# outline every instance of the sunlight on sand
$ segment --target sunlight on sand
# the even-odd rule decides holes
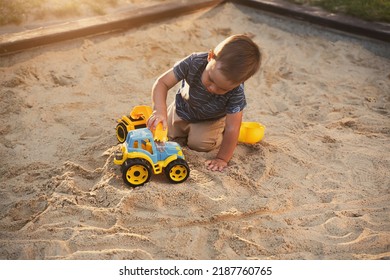
[[[147,1],[135,0],[63,0],[40,0],[18,1],[0,0],[1,7],[0,12],[0,25],[29,25],[37,22],[50,21],[66,20],[89,16],[103,15],[118,9],[137,7],[138,8],[144,6],[155,4],[159,4],[168,1],[160,0]]]

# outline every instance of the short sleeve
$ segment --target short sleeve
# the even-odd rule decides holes
[[[175,63],[173,70],[175,76],[179,81],[185,79],[183,78],[187,77],[191,63],[193,55],[190,55],[185,58]]]
[[[240,86],[233,90],[233,91],[230,96],[226,109],[226,113],[229,114],[234,114],[240,112],[245,108],[247,104],[244,91],[244,84],[241,84]]]

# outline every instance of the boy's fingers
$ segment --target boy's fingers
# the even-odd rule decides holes
[[[206,163],[205,164],[208,170],[215,171],[223,171],[225,167],[226,166],[219,165],[213,161],[212,160],[208,160],[204,162]]]
[[[163,127],[164,132],[166,129],[167,131],[167,121],[165,120],[162,121]]]

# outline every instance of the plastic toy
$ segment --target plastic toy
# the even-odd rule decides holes
[[[138,106],[134,108],[129,117],[125,116],[119,120],[116,129],[118,141],[122,143],[121,151],[116,153],[114,161],[115,165],[121,165],[122,177],[125,183],[131,186],[139,186],[145,184],[150,180],[152,173],[157,174],[164,172],[169,181],[173,183],[180,183],[186,180],[189,176],[190,170],[179,143],[167,141],[167,132],[163,130],[161,125],[153,132],[146,128],[146,122],[152,112],[149,106]]]
[[[147,128],[142,128],[127,132],[126,142],[122,143],[121,151],[115,155],[114,164],[121,165],[122,175],[124,182],[131,186],[139,186],[144,184],[150,180],[152,173],[159,174],[164,171],[167,178],[173,183],[180,183],[186,180],[190,174],[190,170],[186,161],[180,145],[178,143],[169,141],[163,142],[154,141],[152,132]]]
[[[119,142],[122,143],[126,140],[126,137],[129,131],[141,128],[146,128],[146,123],[152,113],[151,107],[145,105],[141,105],[133,108],[133,109],[128,116],[122,116],[122,118],[117,120],[118,123],[116,127],[116,135]],[[155,140],[163,142],[167,141],[167,131],[162,129],[162,124],[159,124],[156,129],[156,130],[152,132]]]
[[[262,140],[264,136],[265,130],[265,126],[259,123],[255,122],[242,122],[241,124],[239,136],[238,141],[241,142],[250,144],[254,144]]]

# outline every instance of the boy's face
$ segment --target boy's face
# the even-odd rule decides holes
[[[241,83],[233,83],[225,78],[225,77],[219,69],[220,63],[211,57],[205,69],[202,74],[202,78],[201,79],[203,84],[208,91],[213,94],[221,95],[225,94],[233,89]]]

